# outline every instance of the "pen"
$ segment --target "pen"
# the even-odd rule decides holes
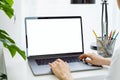
[[[114,39],[116,39],[119,33],[120,32],[118,32],[115,37]]]
[[[113,38],[115,34],[116,30],[115,29],[112,35],[111,39],[113,39]]]

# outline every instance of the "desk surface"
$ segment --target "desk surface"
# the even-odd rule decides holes
[[[20,56],[20,55],[17,54],[12,60],[12,58],[7,49],[5,49],[3,50],[4,54],[5,61],[7,76],[8,76],[8,80],[58,80],[54,75],[50,75],[38,76],[34,76],[31,71],[26,60],[25,62]],[[106,75],[107,75],[108,69],[109,68],[105,67],[104,68],[100,70],[84,71],[80,72],[76,72],[72,73],[72,77],[73,76],[75,80],[103,80]]]

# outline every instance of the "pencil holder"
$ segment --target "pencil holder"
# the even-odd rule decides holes
[[[103,38],[103,39],[100,37],[98,37],[97,40],[97,50],[98,54],[104,57],[111,57],[113,53],[116,40],[114,39],[107,39]]]

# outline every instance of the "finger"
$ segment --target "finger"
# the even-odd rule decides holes
[[[66,62],[65,61],[65,66],[66,64],[70,71],[70,69],[69,64]]]
[[[53,70],[55,66],[55,64],[53,63],[49,63],[49,65]]]
[[[79,56],[80,60],[88,58],[87,57],[87,55],[85,54],[83,54]]]
[[[64,62],[67,64],[68,64],[66,61]]]
[[[52,64],[58,62],[57,58],[56,60],[51,63]]]
[[[84,61],[87,57],[92,59],[92,54],[82,54],[81,56],[80,54],[80,58],[79,56],[80,60],[84,59]]]
[[[55,60],[52,64],[52,67],[56,67],[57,63],[56,65],[56,61]]]
[[[55,66],[60,67],[58,66],[64,65],[64,63],[60,61],[56,60],[57,61],[52,62],[52,67],[57,67]]]
[[[65,62],[61,59],[57,59],[56,61],[64,63]]]
[[[49,63],[49,64],[51,68],[51,72],[54,74],[56,70],[56,62],[52,62],[54,63]]]
[[[70,65],[66,62],[65,61],[65,65],[69,66]]]
[[[93,64],[92,61],[93,60],[86,59],[85,62],[88,63]]]
[[[52,67],[52,63],[49,63],[49,66]]]
[[[55,65],[60,65],[60,61],[59,63],[56,59],[56,61],[54,61]]]

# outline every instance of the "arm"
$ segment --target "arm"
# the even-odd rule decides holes
[[[120,10],[120,0],[117,0],[118,7]]]
[[[109,58],[104,58],[103,62],[104,61],[105,62],[101,65],[110,65],[111,61],[111,59]]]

